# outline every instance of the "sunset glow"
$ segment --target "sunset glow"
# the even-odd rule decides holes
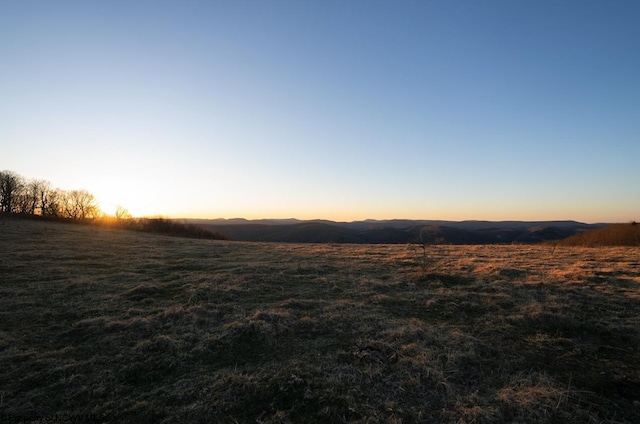
[[[422,219],[539,220],[572,219],[587,222],[640,221],[640,119],[640,4],[633,2],[461,2],[278,1],[90,2],[69,0],[60,2],[0,1],[0,170],[12,170],[27,178],[47,179],[56,187],[92,191],[106,213],[121,205],[135,216],[283,218],[350,220],[403,218]]]

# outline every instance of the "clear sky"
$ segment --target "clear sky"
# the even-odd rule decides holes
[[[172,217],[321,218],[339,220],[379,218],[522,220],[573,219],[588,222],[640,220],[640,2],[634,0],[596,1],[496,1],[254,0],[204,1],[0,0],[0,167],[28,178],[42,178],[63,189],[88,189],[108,213],[119,203],[138,216],[160,214]]]

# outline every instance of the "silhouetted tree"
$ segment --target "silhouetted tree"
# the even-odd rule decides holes
[[[64,195],[63,191],[59,189],[54,189],[49,191],[46,198],[42,204],[44,207],[42,214],[49,217],[63,217],[64,215],[63,207]]]
[[[117,207],[114,215],[117,220],[128,220],[132,218],[132,216],[127,209],[123,207],[119,204]]]
[[[15,205],[19,192],[23,185],[23,179],[16,173],[9,171],[0,171],[0,211],[11,213],[16,212]]]
[[[72,218],[81,220],[91,218],[96,218],[99,214],[99,210],[94,195],[85,190],[74,190],[69,192],[67,200],[68,204],[68,209],[70,212]]]
[[[81,219],[96,218],[99,214],[99,210],[95,198],[92,194],[85,190],[73,190],[71,191],[61,191],[62,217],[74,219]]]
[[[49,205],[53,191],[49,182],[45,180],[36,180],[35,182],[37,186],[37,207],[39,210],[41,216],[47,216],[48,214]]]
[[[26,181],[23,177],[11,171],[0,171],[0,212],[34,215],[40,215],[48,217],[59,217],[80,220],[98,218],[102,213],[93,194],[85,190],[75,190],[69,191],[58,189],[53,189],[48,181],[35,179]],[[118,219],[125,219],[132,218],[126,209],[119,206]]]
[[[36,208],[38,207],[39,203],[42,180],[30,180],[23,183],[16,197],[16,212],[24,214],[35,215]]]
[[[12,212],[20,214],[29,214],[29,200],[27,195],[27,191],[25,185],[22,185],[18,191],[14,194],[12,201]]]

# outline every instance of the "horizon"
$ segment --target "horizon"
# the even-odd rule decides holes
[[[267,219],[319,219],[348,222],[372,219],[515,221],[574,221],[586,223],[618,223],[640,220],[640,166],[640,56],[634,53],[640,49],[640,3],[583,1],[517,3],[499,0],[483,4],[458,1],[392,2],[200,1],[168,2],[116,0],[108,3],[67,0],[53,3],[0,1],[0,93],[0,170],[12,170],[28,179],[45,179],[61,189],[85,189],[94,194],[104,212],[113,213],[119,204],[135,216]]]
[[[334,223],[341,223],[376,222],[401,221],[422,221],[445,222],[457,223],[466,222],[483,222],[494,223],[513,222],[532,223],[555,222],[573,222],[581,224],[593,225],[602,224],[611,224],[628,223],[626,222],[585,222],[569,219],[532,220],[495,220],[469,219],[459,220],[418,218],[418,219],[399,218],[379,219],[361,219],[345,221],[341,221],[320,218],[310,219],[286,218],[261,218],[249,219],[240,217],[230,218],[195,218],[177,217],[168,219],[183,220],[226,221],[244,220],[242,221],[296,221],[302,222],[317,221],[322,221]]]

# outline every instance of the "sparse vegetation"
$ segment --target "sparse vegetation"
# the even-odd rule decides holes
[[[435,264],[434,255],[431,255],[431,251],[435,250],[435,246],[444,244],[444,238],[435,238],[431,232],[430,234],[430,227],[424,227],[416,231],[417,235],[415,243],[414,243],[419,251],[418,256],[419,267],[422,274],[424,277]]]
[[[0,417],[30,417],[57,414],[90,414],[105,423],[291,422],[600,423],[640,422],[638,395],[640,391],[640,264],[636,249],[533,246],[441,246],[429,255],[433,260],[430,273],[423,273],[413,245],[268,244],[184,239],[104,227],[21,220],[0,220],[0,391]]]
[[[200,226],[192,224],[188,224],[174,220],[162,218],[131,218],[125,219],[121,218],[116,220],[104,219],[98,223],[113,226],[120,228],[144,232],[182,237],[204,239],[211,239],[226,240],[225,236]]]
[[[565,239],[559,241],[558,244],[564,246],[600,247],[603,246],[640,246],[640,226],[633,222],[626,224],[617,224],[594,230],[584,231]]]

